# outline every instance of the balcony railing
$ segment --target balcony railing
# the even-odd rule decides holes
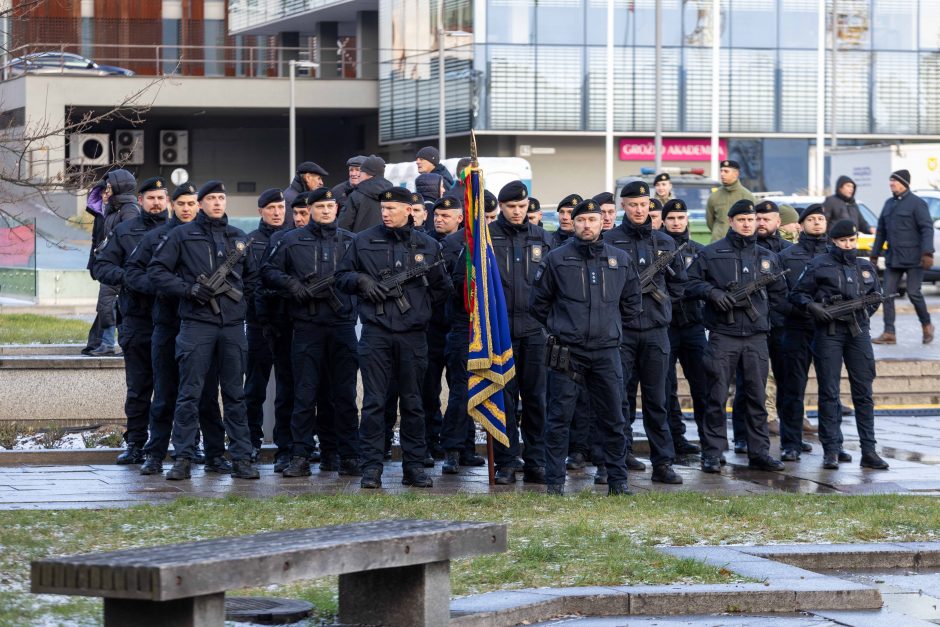
[[[331,6],[348,2],[347,0],[230,0],[228,6],[228,24],[230,32],[236,34],[244,30],[279,20]]]

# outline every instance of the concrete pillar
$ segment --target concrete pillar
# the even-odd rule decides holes
[[[317,53],[317,60],[320,65],[318,72],[318,77],[329,79],[337,78],[339,70],[339,56],[337,48],[338,42],[338,22],[318,22],[316,31]]]
[[[137,627],[162,627],[170,624],[176,627],[224,627],[224,592],[202,596],[166,601],[148,601],[108,598],[104,599],[104,627],[123,627],[129,625]]]
[[[450,596],[449,561],[443,561],[404,567],[380,569],[342,575],[339,578],[339,622],[344,624],[382,625],[388,627],[439,627],[450,623]]]
[[[377,79],[378,75],[379,53],[378,55],[379,42],[378,11],[367,11],[357,13],[357,29],[356,34],[357,58],[359,62],[357,70],[357,78],[372,79]]]

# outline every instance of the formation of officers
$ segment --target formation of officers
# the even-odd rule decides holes
[[[469,319],[462,303],[467,266],[464,260],[463,189],[442,176],[434,148],[418,152],[419,171],[440,192],[433,204],[383,178],[384,161],[374,156],[349,159],[349,181],[331,189],[323,185],[324,170],[312,162],[302,163],[289,189],[267,189],[258,196],[259,228],[248,235],[228,223],[224,182],[186,183],[169,192],[162,178],[147,179],[138,187],[139,216],[120,223],[97,250],[94,274],[104,283],[119,287],[120,336],[127,371],[127,446],[117,463],[138,464],[144,475],[161,474],[171,441],[174,461],[165,479],[188,480],[193,464],[241,479],[258,478],[263,400],[271,371],[275,370],[275,471],[286,477],[307,477],[318,460],[320,471],[360,477],[362,488],[380,488],[398,415],[404,485],[431,487],[435,458],[443,458],[442,474],[486,463],[475,451],[475,430],[466,410]],[[595,465],[594,483],[608,485],[609,494],[629,494],[627,474],[646,470],[631,449],[639,387],[654,482],[683,483],[672,467],[677,457],[701,453],[701,471],[719,474],[728,445],[725,407],[731,382],[736,383],[750,468],[778,472],[805,452],[803,395],[811,362],[819,379],[819,436],[827,469],[852,460],[842,446],[839,380],[843,362],[849,374],[864,468],[888,469],[875,448],[872,384],[875,375],[868,319],[882,301],[878,275],[869,260],[856,257],[857,227],[847,219],[828,224],[821,204],[808,206],[799,216],[802,232],[794,245],[780,238],[778,206],[739,199],[726,210],[727,233],[706,247],[689,239],[688,209],[682,199],[652,196],[646,182],[631,182],[619,193],[624,219],[616,226],[613,194],[569,195],[558,202],[559,229],[552,234],[539,227],[540,204],[518,180],[485,197],[485,212],[508,312],[516,375],[505,391],[510,446],[495,445],[496,483],[543,483],[550,494],[563,494],[566,472]],[[770,368],[776,379],[781,435],[781,459],[771,455],[764,391]],[[677,393],[677,361],[688,379],[701,449],[687,440]],[[356,371],[362,375],[363,405],[356,405]],[[446,408],[439,403],[443,375],[450,389]]]

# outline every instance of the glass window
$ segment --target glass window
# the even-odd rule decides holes
[[[777,13],[775,0],[733,0],[731,11],[726,14],[730,22],[731,44],[736,47],[755,48],[772,48],[776,46]]]
[[[534,120],[536,103],[535,82],[535,48],[531,46],[507,46],[489,45],[488,49],[489,57],[488,69],[489,75],[489,129],[494,130],[511,130],[535,128]]]
[[[489,0],[487,15],[488,26],[487,35],[487,41],[494,43],[502,43],[525,44],[534,43],[535,31],[535,6],[533,0]]]
[[[538,44],[585,44],[584,23],[584,9],[582,0],[556,0],[552,2],[540,3],[536,9],[536,29],[535,38]]]
[[[81,18],[82,40],[81,54],[84,56],[89,57],[93,55],[94,45],[94,18],[88,17]]]
[[[919,105],[917,83],[917,54],[901,52],[873,52],[874,62],[874,96],[873,107],[874,123],[873,133],[917,133]]]
[[[940,134],[940,56],[934,53],[922,53],[920,61],[920,77],[921,95],[919,99],[920,119],[920,134]]]
[[[913,50],[917,48],[918,42],[917,14],[918,14],[917,0],[873,0],[874,13],[873,18],[873,47],[877,50]]]
[[[580,46],[537,46],[535,72],[531,79],[535,84],[535,130],[580,130],[582,126],[581,114],[582,108],[582,85],[584,77],[583,53],[584,48]]]
[[[722,103],[722,128],[739,132],[761,132],[774,130],[774,120],[776,96],[774,73],[774,68],[776,52],[754,50],[734,49],[730,52],[731,73],[729,93],[733,95]]]
[[[223,62],[224,58],[223,51],[218,47],[224,45],[224,20],[207,20],[203,20],[204,30],[204,41],[206,46],[204,55],[205,61],[205,76],[219,76],[223,74]]]
[[[813,49],[817,47],[818,25],[818,5],[817,0],[780,0],[780,48],[800,48]]]
[[[871,14],[869,0],[838,0],[837,6],[838,14],[837,18],[838,30],[838,46],[840,50],[868,50],[871,46]]]
[[[837,84],[836,95],[838,99],[836,121],[838,133],[870,133],[870,88],[869,81],[871,65],[871,53],[866,51],[840,51],[838,55],[836,73],[838,77],[836,81],[829,80],[830,88],[833,83]],[[827,98],[826,121],[831,120],[831,104]]]
[[[935,50],[940,49],[940,12],[937,7],[932,5],[929,11],[926,2],[921,6],[920,19],[920,35],[919,46],[921,50]]]
[[[170,19],[164,19],[162,22],[162,46],[160,51],[160,55],[162,59],[162,72],[166,74],[176,73],[179,59],[179,49],[174,46],[179,45],[179,40],[180,20]]]

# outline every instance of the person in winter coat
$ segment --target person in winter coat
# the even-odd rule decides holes
[[[103,197],[107,184],[106,180],[102,179],[93,186],[89,192],[86,201],[86,211],[93,217],[92,238],[88,261],[86,267],[94,280],[93,268],[95,259],[95,251],[104,239],[106,235],[104,224],[104,214],[106,202]],[[86,346],[81,353],[87,355],[100,346],[102,332],[101,317],[96,315],[95,319],[89,331]]]
[[[720,163],[719,178],[723,186],[710,195],[706,207],[706,225],[712,232],[711,243],[721,239],[727,234],[729,228],[728,211],[730,207],[740,200],[747,200],[753,203],[754,199],[752,194],[739,182],[740,172],[740,164],[733,160],[725,160]]]
[[[823,212],[829,224],[834,224],[837,220],[847,219],[852,221],[860,232],[873,234],[877,231],[874,226],[869,225],[861,213],[858,204],[855,199],[856,183],[849,177],[845,175],[838,177],[835,188],[836,192],[832,195],[827,197],[823,203]]]
[[[360,169],[366,157],[361,155],[356,155],[348,159],[346,163],[348,174],[348,179],[334,186],[331,191],[340,212],[344,208],[349,196],[359,183],[360,175]]]
[[[364,160],[360,169],[359,185],[349,195],[347,203],[339,217],[339,228],[357,233],[382,223],[380,193],[392,186],[391,182],[384,178],[385,166],[384,160],[377,156],[371,155]]]
[[[432,173],[440,175],[444,179],[445,191],[454,186],[455,182],[453,177],[443,164],[440,163],[440,155],[438,150],[431,146],[427,146],[420,149],[416,155],[416,164],[418,168],[419,174]]]
[[[323,177],[328,176],[328,172],[316,163],[311,161],[305,161],[298,165],[296,173],[289,186],[283,192],[286,206],[289,207],[298,194],[316,189],[323,186]]]

